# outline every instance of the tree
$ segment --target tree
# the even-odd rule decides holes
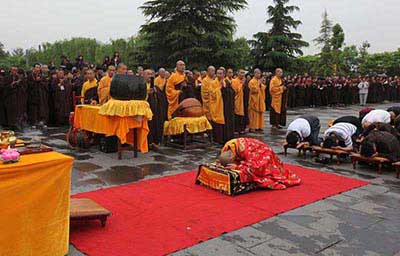
[[[333,26],[332,31],[332,37],[330,41],[332,49],[332,61],[334,66],[335,74],[341,71],[340,68],[341,68],[340,63],[340,58],[341,50],[344,44],[345,36],[344,32],[340,24],[337,24]]]
[[[5,51],[3,43],[0,42],[0,59],[6,58],[8,55],[9,54]]]
[[[288,69],[293,60],[297,56],[302,56],[303,54],[301,48],[309,45],[308,43],[302,40],[302,34],[291,32],[296,29],[303,23],[299,20],[297,20],[290,16],[291,13],[299,10],[299,7],[292,5],[287,5],[290,0],[274,0],[274,5],[268,6],[267,11],[269,18],[266,23],[272,25],[272,28],[267,32],[260,32],[254,35],[254,39],[251,42],[253,48],[252,53],[255,57],[255,65],[266,70],[272,70],[278,67]]]
[[[221,53],[232,36],[236,26],[234,20],[229,14],[245,8],[247,4],[246,0],[151,0],[145,2],[140,8],[145,16],[148,20],[141,28],[140,32],[145,34],[148,39],[149,44],[144,48],[149,55],[149,64],[155,67],[159,65],[164,66],[174,66],[176,60],[181,59],[185,61],[193,67],[205,67],[210,64],[220,63],[227,60],[217,59],[226,55]],[[217,51],[221,54],[216,55]]]
[[[327,11],[325,10],[322,16],[322,20],[320,32],[320,36],[313,40],[316,44],[317,45],[321,47],[320,60],[319,68],[320,66],[320,68],[318,73],[324,75],[331,75],[333,70],[332,67],[333,67],[331,51],[331,46],[332,26],[332,22],[329,20]]]

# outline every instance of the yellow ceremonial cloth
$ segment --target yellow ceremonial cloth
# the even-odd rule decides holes
[[[236,78],[232,80],[232,88],[234,89],[235,93],[235,114],[240,116],[244,116],[244,102],[243,83],[241,79],[240,78]]]
[[[222,96],[221,87],[220,82],[216,78],[210,86],[209,91],[209,119],[215,123],[220,124],[225,124],[224,111],[224,104]],[[225,87],[225,81],[222,81],[222,82]]]
[[[168,103],[168,119],[170,120],[172,116],[172,113],[178,108],[179,102],[179,96],[181,92],[181,90],[176,90],[175,86],[183,82],[186,78],[186,77],[185,73],[174,72],[168,79],[166,86],[166,92]]]
[[[185,130],[185,126],[186,126],[186,130],[191,134],[199,133],[209,131],[207,130],[212,130],[212,127],[208,120],[205,116],[201,116],[203,117],[178,117],[172,119],[172,120],[164,122],[164,135],[171,135],[169,136],[183,134]]]
[[[97,86],[97,80],[95,79],[91,81],[87,81],[83,84],[81,92],[81,96],[84,98],[81,99],[81,103],[84,104],[85,102],[85,95],[86,91],[92,88]]]
[[[161,91],[163,91],[166,83],[166,79],[159,76],[157,76],[154,80],[154,85],[158,87]]]
[[[137,128],[138,142],[138,147],[142,153],[148,152],[148,146],[147,137],[149,132],[148,121],[147,117],[135,116],[137,117],[125,116],[127,117],[101,115],[99,114],[100,106],[81,105],[75,107],[74,127],[80,129],[109,136],[117,136],[122,144],[128,143],[133,145],[133,133],[132,129]]]
[[[210,77],[208,75],[202,80],[201,93],[203,107],[203,111],[207,118],[210,119],[211,119],[210,112],[210,92],[213,82],[214,84],[214,79]]]
[[[99,112],[100,115],[114,116],[125,117],[140,116],[144,116],[147,120],[151,120],[153,115],[148,102],[143,100],[138,100],[124,101],[112,99],[107,102],[107,103],[100,107]]]
[[[112,79],[112,76],[111,78],[108,74],[102,78],[99,82],[97,91],[98,89],[99,104],[102,105],[109,101],[111,99],[110,92],[110,87]]]
[[[37,255],[44,256],[63,256],[68,254],[69,238],[70,181],[73,162],[73,158],[54,152],[43,153],[21,156],[20,161],[14,164],[0,164],[0,204],[1,208],[0,219],[0,255],[15,256]]]
[[[270,85],[271,105],[271,106],[274,110],[276,113],[280,114],[281,112],[282,95],[284,91],[284,89],[282,85],[282,80],[279,78],[275,76],[271,79]]]

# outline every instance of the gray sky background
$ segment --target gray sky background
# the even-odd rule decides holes
[[[22,0],[18,1],[0,0],[1,7],[0,18],[0,27],[3,32],[0,40],[5,46],[9,50],[19,47],[28,48],[47,41],[53,42],[59,40],[74,37],[90,37],[106,42],[111,38],[125,38],[137,33],[140,26],[146,21],[138,8],[145,0],[39,0]],[[379,52],[395,50],[400,47],[400,0],[291,0],[302,9],[293,15],[304,23],[298,30],[311,45],[304,50],[307,55],[319,52],[311,40],[318,36],[322,12],[326,9],[333,23],[340,23],[346,32],[346,45],[355,44],[360,45],[365,39],[371,43],[371,52]],[[249,5],[247,9],[234,14],[237,24],[236,38],[242,36],[249,38],[257,32],[267,30],[266,19],[266,6],[270,4],[273,0],[248,0]]]

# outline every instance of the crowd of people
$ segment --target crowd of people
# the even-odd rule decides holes
[[[14,65],[8,72],[2,69],[0,75],[0,108],[0,126],[20,131],[25,125],[40,126],[62,126],[68,124],[68,116],[76,102],[77,97],[81,96],[81,104],[92,104],[101,105],[110,100],[110,86],[114,74],[126,74],[144,77],[148,86],[148,100],[154,115],[150,128],[151,142],[157,144],[161,142],[163,122],[172,117],[180,102],[187,98],[197,98],[202,104],[204,113],[212,125],[214,141],[221,144],[230,140],[237,134],[248,132],[262,132],[264,128],[264,112],[269,110],[271,126],[276,130],[286,126],[286,108],[330,106],[355,104],[378,103],[385,100],[394,101],[400,99],[400,78],[383,76],[349,78],[337,76],[331,77],[313,77],[309,75],[283,76],[283,69],[277,69],[274,74],[265,72],[258,69],[248,72],[243,69],[235,71],[229,68],[209,66],[207,70],[187,70],[184,61],[178,61],[175,68],[169,71],[163,68],[156,71],[138,66],[135,71],[124,65],[117,51],[112,58],[106,57],[102,65],[96,65],[85,62],[83,56],[78,56],[74,63],[63,55],[57,68],[53,62],[47,65],[36,64],[28,72]]]

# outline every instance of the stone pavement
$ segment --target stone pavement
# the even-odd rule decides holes
[[[284,162],[300,165],[368,181],[373,184],[334,196],[276,216],[255,224],[204,242],[177,252],[172,255],[295,255],[394,255],[400,252],[400,180],[396,179],[394,171],[386,170],[380,177],[374,169],[363,165],[354,171],[349,160],[339,166],[335,164],[323,165],[315,162],[311,157],[304,159],[297,157],[297,152],[291,150],[286,158],[283,154],[282,144],[285,131],[272,132],[269,128],[269,119],[266,114],[267,128],[263,134],[250,135],[266,142],[277,152]],[[48,144],[58,151],[76,157],[72,174],[72,194],[77,193],[175,174],[196,169],[199,164],[214,161],[220,147],[214,146],[207,149],[185,151],[162,147],[156,152],[140,155],[138,159],[133,159],[133,153],[125,152],[121,161],[117,160],[117,154],[103,154],[93,147],[89,150],[72,150],[65,142],[65,128],[50,129],[46,132],[24,131],[24,137],[40,136]],[[288,122],[305,113],[317,115],[321,120],[321,133],[325,130],[329,121],[343,115],[358,115],[359,106],[310,109],[297,109],[288,113]],[[71,246],[69,255],[83,255]],[[393,104],[383,104],[375,107],[386,108]]]

